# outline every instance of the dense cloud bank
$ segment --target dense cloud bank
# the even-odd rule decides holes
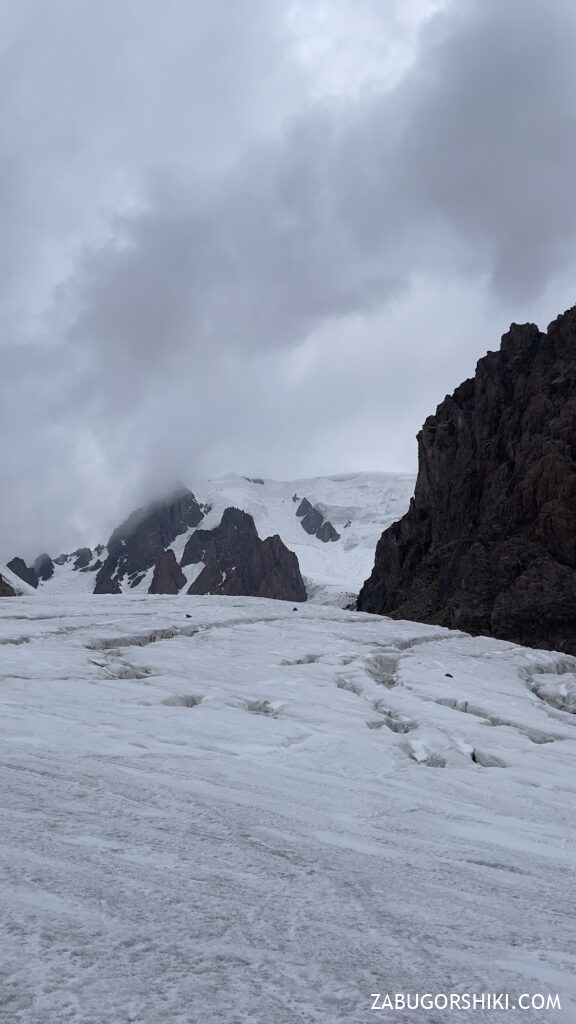
[[[164,5],[132,0],[99,4],[21,0],[8,4],[0,58],[0,185],[2,294],[0,300],[0,451],[5,497],[0,510],[0,555],[73,543],[76,536],[101,538],[121,511],[175,479],[237,471],[281,477],[354,469],[413,469],[414,435],[424,415],[463,377],[512,320],[544,320],[574,302],[576,141],[573,95],[576,12],[569,0],[468,0],[456,3],[282,3],[278,0],[174,0]]]

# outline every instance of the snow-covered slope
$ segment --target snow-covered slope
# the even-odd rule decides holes
[[[2,563],[0,563],[0,576],[4,578],[9,585],[14,589],[19,596],[27,595],[34,595],[35,591],[33,587],[21,579],[6,566]]]
[[[407,474],[357,473],[282,482],[270,480],[256,481],[235,474],[209,481],[201,480],[188,482],[198,501],[212,508],[200,525],[199,529],[211,529],[219,525],[224,510],[231,505],[252,514],[261,539],[278,533],[290,550],[296,553],[310,598],[317,602],[344,605],[352,601],[372,569],[376,544],[383,530],[403,515],[407,508],[414,489],[414,476]],[[74,570],[74,555],[67,562],[54,566],[53,578],[39,584],[39,588],[53,596],[94,590],[95,572]],[[326,543],[305,531],[296,511],[302,498],[306,498],[323,513],[340,535],[339,541]],[[178,537],[171,546],[179,562],[192,529]],[[190,584],[202,569],[201,565],[186,567],[185,574]],[[140,582],[138,591],[147,591],[153,576],[152,567]],[[130,592],[130,581],[126,578],[122,583],[123,590]],[[98,556],[102,562],[108,553],[105,548]]]
[[[261,538],[278,533],[288,548],[296,553],[310,596],[315,600],[343,603],[355,596],[372,569],[376,544],[383,530],[403,515],[413,494],[415,478],[409,474],[359,473],[281,482],[266,479],[261,483],[230,475],[208,482],[192,482],[191,487],[199,501],[213,505],[212,511],[203,523],[201,528],[210,528],[218,524],[227,504],[239,507],[252,515]],[[300,500],[305,497],[319,508],[340,534],[340,540],[326,543],[306,533],[296,512]]]
[[[370,1011],[374,993],[508,994],[514,1022],[530,1024],[576,1020],[576,961],[573,898],[576,773],[576,659],[497,641],[310,604],[299,607],[258,599],[125,596],[50,598],[45,591],[36,601],[15,597],[0,604],[0,777],[2,1009],[6,1020],[28,1024],[189,1024],[360,1024],[379,1019],[411,1024],[502,1020],[502,1010]],[[520,996],[559,996],[561,1010],[521,1009]]]

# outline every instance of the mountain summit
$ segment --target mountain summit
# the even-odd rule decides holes
[[[19,556],[8,564],[13,574],[39,591],[54,594],[94,593],[209,594],[273,597],[294,601],[307,599],[344,606],[352,603],[372,564],[376,543],[382,529],[405,512],[415,481],[409,474],[354,473],[285,482],[231,474],[214,480],[196,481],[192,491],[181,485],[169,495],[129,514],[111,534],[107,544],[78,548],[71,553],[55,556],[41,555],[30,566]]]

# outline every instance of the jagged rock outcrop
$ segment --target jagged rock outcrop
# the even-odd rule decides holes
[[[475,377],[464,382],[426,421],[419,437],[419,470],[414,497],[405,516],[383,533],[377,547],[374,570],[359,594],[358,609],[431,623],[502,638],[530,646],[576,652],[576,307],[557,318],[543,335],[534,324],[512,325],[498,352],[490,352],[478,362]]]
[[[323,522],[316,532],[317,538],[325,543],[330,542],[334,542],[340,539],[340,534],[338,534],[333,525],[328,520],[324,520]]]
[[[38,588],[38,577],[33,567],[28,567],[25,561],[21,557],[16,557],[6,563],[8,569],[9,569],[22,580],[34,588]]]
[[[88,568],[92,560],[92,552],[90,548],[86,547],[82,547],[73,552],[72,556],[75,559],[73,567],[74,570],[83,570]]]
[[[0,597],[8,597],[17,596],[16,592],[6,578],[0,574]]]
[[[201,522],[204,514],[192,492],[181,487],[168,499],[156,502],[131,514],[112,534],[107,546],[108,554],[97,574],[94,593],[99,594],[121,593],[120,583],[126,578],[131,587],[139,583],[146,571],[156,565],[167,547],[180,535]]]
[[[172,549],[169,549],[160,556],[155,566],[153,578],[148,591],[151,594],[174,595],[180,592],[187,582],[186,577],[179,566],[174,553]]]
[[[340,536],[330,522],[324,518],[324,514],[305,497],[301,500],[296,512],[296,516],[300,518],[302,527],[310,535],[314,535],[320,540],[324,542],[333,542],[339,540]],[[296,503],[298,496],[294,495],[292,500]]]
[[[214,594],[261,597],[300,602],[306,600],[306,591],[300,572],[297,556],[287,548],[278,535],[263,540],[259,538],[253,518],[246,512],[233,508],[227,508],[218,527],[212,530],[197,530],[188,540],[181,561],[182,566],[203,562],[205,567],[189,588],[188,593],[197,595]]]
[[[301,524],[304,530],[310,535],[317,535],[324,522],[324,518],[321,512],[315,508],[311,508],[301,519]]]
[[[54,563],[48,554],[44,553],[34,560],[34,571],[38,581],[46,581],[52,578],[54,574]]]

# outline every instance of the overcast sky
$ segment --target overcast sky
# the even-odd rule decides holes
[[[3,0],[0,33],[0,558],[105,539],[120,514],[176,477],[186,481],[233,472],[284,479],[354,470],[416,470],[416,430],[513,322],[535,321],[542,327],[576,300],[576,4],[569,0],[140,0]]]

